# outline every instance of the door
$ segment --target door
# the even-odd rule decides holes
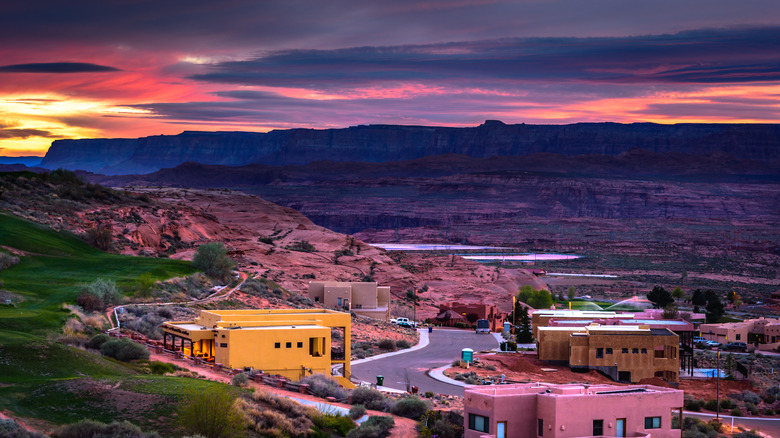
[[[617,419],[616,422],[616,437],[625,437],[625,424],[626,420],[627,419],[623,418],[621,419]]]
[[[506,438],[506,422],[499,422],[497,423],[496,432],[496,438]]]

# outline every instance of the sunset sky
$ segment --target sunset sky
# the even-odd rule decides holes
[[[296,127],[324,128],[377,123],[426,125],[475,126],[487,119],[500,119],[507,123],[642,122],[729,122],[774,123],[780,122],[780,8],[775,0],[656,0],[645,2],[618,0],[395,0],[391,1],[135,0],[13,0],[0,2],[0,155],[43,155],[54,138],[131,137],[178,133],[185,130],[263,131]]]

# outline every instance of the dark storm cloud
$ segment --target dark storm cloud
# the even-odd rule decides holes
[[[80,73],[103,72],[111,72],[120,71],[117,68],[89,63],[73,62],[54,62],[52,63],[35,63],[19,64],[0,66],[0,72],[11,73]]]
[[[433,83],[456,82],[466,84],[500,82],[506,85],[531,81],[546,82],[557,81],[627,83],[683,83],[700,84],[771,81],[780,79],[780,27],[724,29],[690,31],[669,35],[604,38],[530,38],[387,47],[360,47],[332,50],[289,50],[272,52],[258,59],[218,63],[209,72],[190,76],[201,81],[247,85],[328,89],[402,82]]]
[[[61,136],[52,133],[48,131],[36,129],[0,129],[0,139],[25,139],[31,137],[57,138],[61,138]]]

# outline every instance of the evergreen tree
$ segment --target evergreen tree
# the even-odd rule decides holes
[[[708,301],[706,307],[706,323],[714,323],[718,322],[722,315],[725,313],[724,306],[719,297],[713,293],[711,297]]]
[[[703,306],[707,304],[707,297],[706,297],[704,292],[700,289],[696,289],[693,294],[692,299],[691,301],[694,306]]]
[[[519,327],[516,334],[516,340],[518,344],[525,344],[533,342],[533,337],[531,325],[531,318],[528,313],[528,308],[518,303],[518,309],[517,309],[520,321]]]
[[[674,302],[674,300],[671,294],[661,286],[655,286],[650,293],[647,294],[648,300],[652,302],[655,308],[664,308],[668,305]]]

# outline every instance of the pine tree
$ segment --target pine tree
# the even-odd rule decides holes
[[[525,344],[533,342],[533,338],[531,324],[531,318],[528,313],[528,308],[518,303],[517,305],[519,308],[515,310],[519,313],[520,318],[520,323],[519,328],[516,335],[516,339],[518,344]]]

